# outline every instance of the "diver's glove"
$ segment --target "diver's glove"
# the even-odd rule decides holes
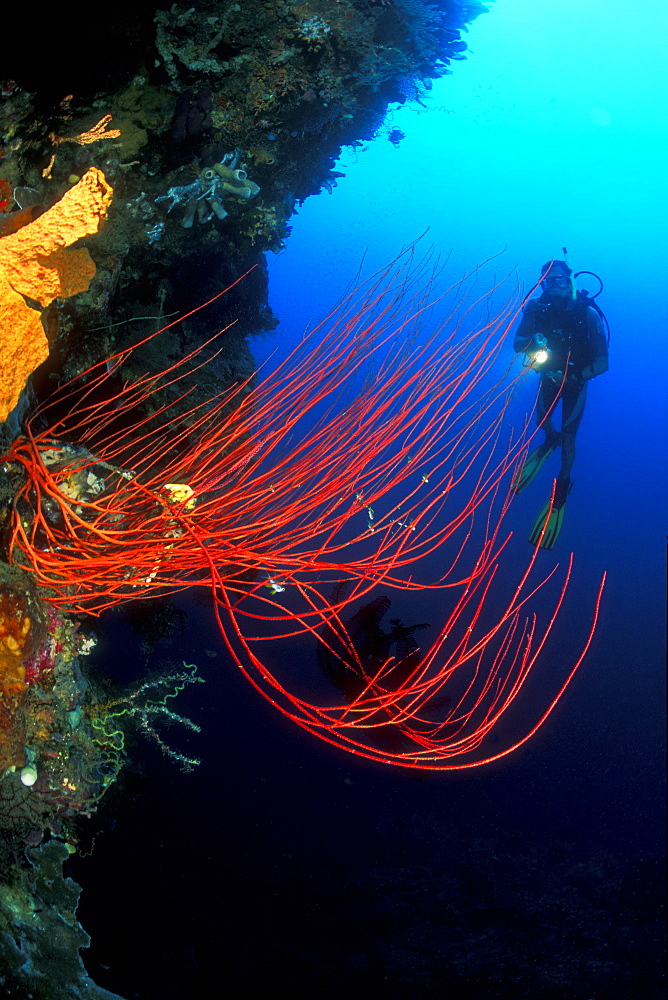
[[[580,374],[576,374],[572,372],[567,372],[564,380],[564,371],[554,370],[556,371],[544,372],[542,376],[557,385],[582,386],[585,381]]]

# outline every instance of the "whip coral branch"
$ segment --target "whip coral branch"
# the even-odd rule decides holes
[[[119,603],[198,586],[210,589],[220,630],[232,658],[256,689],[293,721],[328,742],[370,758],[411,767],[466,768],[507,754],[527,737],[491,755],[480,745],[517,700],[555,622],[553,617],[541,632],[524,607],[546,579],[530,583],[537,552],[499,611],[494,595],[499,558],[510,536],[501,532],[508,505],[508,482],[527,440],[510,436],[504,422],[506,405],[523,376],[497,372],[500,348],[523,302],[516,292],[496,313],[490,310],[490,293],[476,294],[476,272],[436,295],[437,272],[415,262],[413,247],[388,267],[353,289],[278,367],[255,385],[244,382],[203,403],[190,405],[188,381],[204,362],[200,348],[160,372],[118,384],[131,348],[87,370],[37,412],[4,458],[25,473],[14,501],[10,529],[10,558],[34,574],[50,602],[68,610],[97,614]],[[426,652],[369,658],[346,626],[346,610],[381,587],[399,591],[432,591],[451,601],[444,626]],[[281,639],[293,661],[322,646],[350,680],[347,696],[333,704],[329,692],[302,698],[289,670],[266,663]],[[542,724],[577,669],[578,661],[535,727]],[[415,575],[437,558],[443,564],[429,580]],[[570,567],[556,605],[561,607]]]

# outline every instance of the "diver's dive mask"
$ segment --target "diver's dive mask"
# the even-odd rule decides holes
[[[572,300],[576,299],[577,293],[572,270],[569,265],[567,259],[558,260],[554,258],[541,266],[541,283],[543,286],[543,290],[549,297],[550,289],[567,289]],[[567,251],[565,247],[563,249],[564,258],[567,258]]]
[[[554,273],[548,274],[542,279],[543,292],[549,297],[551,292],[558,290],[567,290],[569,299],[575,299],[577,295],[577,291],[573,277],[561,270],[556,270]]]

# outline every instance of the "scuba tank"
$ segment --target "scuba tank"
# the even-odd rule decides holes
[[[585,288],[576,291],[577,301],[582,302],[587,306],[594,308],[602,320],[605,326],[606,332],[607,345],[610,346],[610,326],[604,312],[595,300],[600,295],[603,290],[603,283],[600,277],[594,272],[583,270],[578,272],[573,276],[575,281],[579,276],[588,274],[594,277],[599,283],[599,289],[594,295],[590,295]]]
[[[609,348],[610,342],[610,327],[606,316],[601,308],[594,300],[602,293],[604,286],[602,280],[596,273],[588,270],[582,270],[573,274],[573,279],[574,297],[576,301],[592,307],[598,314],[605,325],[607,344]],[[575,282],[581,275],[590,275],[598,281],[599,287],[597,291],[592,295],[584,288],[580,290],[576,288]],[[562,247],[565,261],[568,263],[568,253],[566,247]]]

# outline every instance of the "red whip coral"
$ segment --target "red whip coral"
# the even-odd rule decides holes
[[[535,557],[490,621],[490,595],[504,543],[500,528],[507,506],[507,482],[524,448],[521,439],[500,444],[506,403],[516,381],[493,376],[499,349],[520,305],[515,299],[490,316],[487,295],[474,299],[459,282],[451,292],[460,302],[427,332],[428,317],[445,299],[429,300],[411,255],[355,289],[267,378],[250,391],[247,383],[182,413],[188,390],[147,417],[136,410],[165,386],[174,388],[199,365],[197,351],[163,372],[120,385],[115,378],[130,350],[90,369],[39,412],[40,432],[34,417],[5,457],[25,469],[25,483],[15,499],[11,528],[11,557],[29,569],[59,607],[96,613],[123,601],[196,586],[211,588],[219,627],[231,656],[258,691],[295,722],[329,742],[368,757],[411,767],[470,767],[508,753],[529,736],[489,753],[478,748],[515,700],[535,664],[555,617],[540,634],[535,621],[523,621],[523,608],[538,585],[528,582]],[[342,610],[380,586],[397,590],[456,592],[442,628],[426,653],[408,667],[391,655],[369,665],[340,618]],[[342,704],[327,693],[302,698],[290,671],[266,663],[277,640],[295,642],[292,663],[303,661],[304,641],[321,646],[356,678],[355,695]],[[415,567],[437,551],[441,565],[434,580],[417,580]],[[545,720],[582,658],[531,727],[531,733]]]

